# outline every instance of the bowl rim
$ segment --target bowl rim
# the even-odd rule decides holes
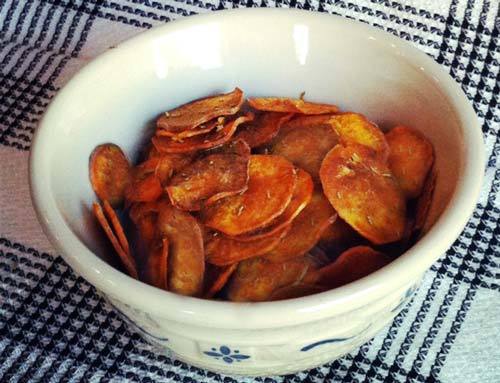
[[[484,170],[484,146],[482,132],[474,110],[460,87],[443,68],[423,52],[409,43],[384,31],[360,22],[324,13],[285,9],[253,9],[225,10],[183,18],[141,33],[97,57],[81,69],[59,92],[51,102],[40,122],[33,138],[29,161],[29,176],[31,196],[37,216],[45,233],[55,248],[73,269],[104,294],[145,312],[179,322],[206,327],[238,329],[260,329],[290,326],[317,320],[351,311],[415,282],[453,243],[465,226],[475,207],[479,196]],[[411,58],[413,65],[425,71],[453,107],[463,131],[463,141],[468,143],[464,151],[463,167],[456,186],[448,205],[428,233],[411,248],[387,266],[359,280],[336,289],[306,297],[274,302],[244,303],[213,301],[179,295],[161,290],[136,280],[107,264],[87,248],[70,229],[57,207],[50,188],[50,169],[44,161],[44,152],[50,143],[50,121],[59,114],[61,100],[83,81],[88,73],[99,67],[100,63],[112,60],[115,55],[148,41],[158,35],[208,22],[220,22],[236,16],[244,16],[246,22],[256,19],[281,17],[300,19],[300,23],[336,23],[348,29],[354,28],[396,50],[405,58]]]

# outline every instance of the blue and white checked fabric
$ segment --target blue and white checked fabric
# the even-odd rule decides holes
[[[499,31],[499,0],[275,0],[87,0],[0,0],[0,382],[116,381],[167,382],[323,382],[404,382],[500,382],[500,184]],[[30,201],[27,180],[27,159],[33,132],[48,103],[62,85],[86,62],[117,43],[148,28],[194,14],[237,7],[291,7],[336,14],[366,22],[410,41],[447,68],[471,100],[481,122],[487,150],[487,171],[479,203],[463,234],[431,269],[413,300],[383,332],[355,352],[324,366],[292,376],[246,379],[223,376],[195,368],[161,355],[134,333],[82,278],[78,277],[53,250],[38,226]]]

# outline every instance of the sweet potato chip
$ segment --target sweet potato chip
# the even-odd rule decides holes
[[[338,137],[328,123],[324,123],[323,116],[302,116],[292,120],[283,126],[279,134],[273,142],[271,150],[272,154],[281,155],[296,165],[309,173],[315,181],[319,181],[319,170],[323,159],[327,152],[338,143]]]
[[[160,181],[155,174],[151,174],[143,178],[138,178],[134,177],[132,181],[128,186],[126,190],[125,197],[128,202],[148,202],[157,200],[162,194],[163,190]]]
[[[298,298],[315,294],[323,292],[328,290],[328,288],[323,286],[311,284],[300,283],[282,287],[276,290],[270,295],[269,300],[273,301],[291,299]]]
[[[301,99],[282,98],[274,97],[269,97],[267,98],[252,98],[248,99],[249,105],[255,109],[263,111],[287,113],[296,113],[312,115],[332,113],[338,112],[338,107],[334,105],[309,102]]]
[[[149,284],[164,290],[168,290],[167,276],[168,274],[168,263],[169,243],[167,238],[163,238],[151,247],[146,262],[144,270],[144,281]]]
[[[93,212],[98,221],[119,257],[122,263],[125,267],[130,276],[137,279],[138,277],[137,267],[134,259],[131,254],[126,252],[121,245],[110,225],[106,217],[102,208],[98,203],[93,203]]]
[[[363,242],[363,238],[350,226],[345,221],[338,217],[333,224],[328,226],[323,232],[320,237],[319,244],[322,248],[335,253],[341,252],[355,245]]]
[[[248,166],[249,158],[234,154],[212,154],[198,160],[183,170],[173,177],[167,189],[168,194],[173,205],[183,210],[192,211],[200,210],[204,202],[212,203],[222,198],[242,192],[246,190],[249,176],[248,171]]]
[[[229,265],[243,260],[265,254],[272,250],[280,241],[283,236],[288,232],[289,227],[285,226],[280,231],[276,231],[273,235],[251,241],[242,242],[219,234],[210,238],[206,245],[206,260],[210,263],[219,266]]]
[[[123,152],[117,145],[109,143],[97,146],[93,151],[90,157],[89,169],[90,175],[90,180],[94,191],[101,200],[107,200],[113,207],[117,207],[122,204],[124,198],[125,190],[130,180],[130,165],[128,160]]]
[[[376,244],[382,244],[396,241],[402,238],[405,226],[406,202],[403,194],[383,159],[374,150],[362,145],[352,144],[346,147],[338,145],[329,152],[323,161],[320,171],[320,176],[324,192],[328,199],[340,216],[344,220],[364,237]]]
[[[165,153],[185,153],[194,152],[198,150],[204,150],[214,148],[224,144],[230,140],[239,125],[245,122],[253,120],[254,115],[250,113],[246,115],[238,117],[226,123],[222,129],[216,129],[206,134],[196,136],[187,138],[182,141],[176,141],[168,137],[162,137],[156,136],[152,138],[152,142],[158,151]]]
[[[269,112],[264,112],[257,116],[254,121],[244,124],[239,128],[235,135],[235,139],[242,139],[247,142],[250,147],[253,148],[261,146],[271,141],[278,133],[282,124],[288,121],[294,114],[287,113],[289,114]]]
[[[114,233],[119,242],[121,247],[127,254],[131,254],[130,247],[126,236],[124,230],[118,217],[115,211],[112,207],[107,200],[104,200],[102,205],[104,213],[108,221],[111,225]]]
[[[276,263],[284,262],[301,256],[305,254],[315,246],[325,228],[333,223],[337,216],[334,210],[328,201],[321,192],[317,191],[313,195],[310,202],[292,223],[291,229],[288,233],[274,249],[264,256],[266,260]]]
[[[156,136],[165,136],[169,137],[175,141],[182,141],[186,138],[193,137],[199,135],[205,134],[217,128],[222,129],[225,121],[225,117],[218,117],[214,119],[198,126],[192,129],[186,130],[179,132],[173,132],[166,130],[161,129],[156,131]]]
[[[436,173],[431,169],[427,177],[425,182],[421,193],[416,203],[415,212],[415,223],[413,228],[413,232],[419,237],[425,226],[430,209],[436,183]]]
[[[330,118],[329,121],[333,130],[337,133],[340,138],[340,140],[344,145],[348,145],[352,143],[364,145],[376,151],[382,158],[386,159],[388,155],[388,145],[383,133],[375,124],[371,122],[363,115],[355,113],[341,113]]]
[[[204,272],[205,266],[202,230],[197,220],[191,215],[164,202],[160,206],[157,224],[158,231],[162,238],[164,237],[168,238],[169,244],[169,265],[168,280],[169,290],[183,295],[198,296],[202,293]]]
[[[293,165],[282,157],[267,155],[250,155],[248,188],[244,193],[228,197],[202,209],[202,216],[207,226],[231,236],[235,236],[253,231],[269,224],[285,210],[291,200],[297,176],[294,169]]]
[[[232,92],[225,94],[221,94],[197,100],[183,105],[167,112],[158,118],[157,123],[157,128],[172,132],[180,132],[193,129],[217,117],[232,115],[238,112],[244,100],[243,93],[239,88],[235,88]]]
[[[206,291],[204,295],[204,298],[210,299],[221,290],[225,286],[235,270],[236,270],[238,263],[233,264],[228,266],[219,267],[212,265],[207,265],[206,286]]]
[[[240,262],[237,269],[228,285],[228,298],[232,301],[263,301],[268,300],[272,293],[277,289],[284,286],[299,282],[307,272],[312,265],[312,261],[307,257],[302,257],[281,263],[273,263],[261,258],[253,258]]]
[[[304,283],[315,283],[333,288],[341,286],[362,278],[385,266],[391,262],[391,258],[367,246],[356,246],[344,252],[331,264],[316,270],[310,270],[304,278]]]
[[[206,153],[209,154],[234,154],[239,155],[245,157],[249,157],[251,154],[251,149],[244,139],[238,138],[231,141],[223,145],[216,148],[207,150]]]
[[[260,230],[235,237],[233,238],[239,241],[253,241],[276,235],[279,232],[283,230],[283,228],[290,226],[292,222],[307,205],[310,201],[313,193],[314,186],[310,175],[302,169],[297,169],[297,181],[296,181],[291,200],[284,212],[273,221],[271,225]]]
[[[408,199],[416,198],[421,194],[426,178],[434,162],[434,154],[432,144],[419,131],[403,126],[397,126],[391,130],[385,135],[390,149],[389,156],[389,167],[397,180],[401,188]]]

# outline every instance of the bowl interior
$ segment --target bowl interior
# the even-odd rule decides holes
[[[465,152],[463,128],[459,120],[459,112],[441,88],[440,81],[426,65],[426,58],[415,59],[414,50],[394,38],[364,25],[334,17],[295,13],[270,12],[267,17],[256,17],[243,13],[234,13],[219,17],[194,17],[150,31],[108,52],[86,67],[62,90],[42,122],[43,137],[38,144],[40,167],[46,176],[48,196],[42,197],[52,199],[65,224],[92,252],[105,259],[106,249],[97,239],[94,222],[89,213],[91,204],[95,199],[88,177],[88,158],[95,146],[107,142],[115,142],[134,160],[146,134],[151,132],[152,123],[160,113],[190,100],[239,87],[249,96],[284,96],[297,97],[304,91],[307,100],[334,103],[342,109],[361,112],[387,130],[399,123],[421,130],[434,144],[436,155],[437,184],[429,221],[434,223],[446,208],[461,174]]]

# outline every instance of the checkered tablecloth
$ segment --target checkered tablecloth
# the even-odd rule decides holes
[[[366,22],[411,42],[445,67],[462,87],[473,104],[481,123],[486,144],[487,171],[479,203],[463,234],[425,276],[423,284],[410,304],[374,339],[347,356],[319,368],[292,376],[254,379],[260,382],[440,381],[445,382],[500,382],[500,182],[499,35],[498,0],[276,0],[87,0],[0,0],[0,382],[114,381],[169,382],[234,382],[255,380],[223,376],[202,370],[158,354],[124,323],[85,280],[77,276],[52,248],[38,225],[30,201],[27,177],[27,163],[32,135],[47,105],[58,90],[82,65],[115,44],[146,29],[178,18],[225,8],[250,7],[291,7],[336,14]]]

